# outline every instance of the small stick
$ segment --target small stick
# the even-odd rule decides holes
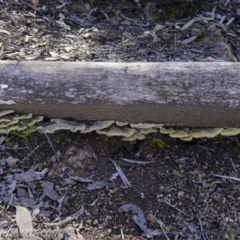
[[[231,164],[236,174],[238,174],[238,171],[235,166],[235,162],[234,164],[233,161],[231,157],[230,158]]]
[[[32,0],[32,2],[34,6],[34,14],[35,18],[34,19],[34,28],[36,28],[36,9],[39,2],[39,0]]]
[[[170,240],[169,237],[168,237],[166,232],[164,228],[165,228],[164,223],[162,221],[158,220],[157,219],[158,224],[159,224],[162,231],[166,240]]]
[[[164,199],[163,201],[162,199],[163,202],[176,210],[184,214],[185,215],[189,216],[190,215],[186,213],[174,205],[170,203]]]
[[[44,134],[48,141],[48,142],[50,145],[53,151],[58,162],[60,162],[60,160],[54,147],[53,144],[47,134],[41,130],[39,130],[39,132]]]
[[[198,219],[201,231],[201,233],[203,240],[209,240],[209,239],[205,232],[203,228],[203,225],[201,219],[197,213],[197,219]]]

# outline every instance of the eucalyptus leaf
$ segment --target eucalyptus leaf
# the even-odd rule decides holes
[[[215,13],[216,7],[214,7],[211,13],[211,19],[214,20],[215,18]]]
[[[162,29],[163,27],[164,29],[164,26],[159,24],[158,24],[154,27],[153,31],[154,33]]]
[[[187,29],[191,26],[192,26],[192,24],[196,21],[195,17],[194,19],[192,19],[183,26],[180,30],[183,31]]]
[[[226,26],[229,26],[235,19],[235,17],[231,18],[226,24]]]
[[[20,206],[16,206],[16,222],[19,229],[22,235],[31,234],[32,234],[33,230],[32,219],[31,214],[27,208]]]
[[[183,40],[181,43],[182,44],[187,44],[193,42],[197,37],[198,36],[194,36]]]
[[[222,24],[224,21],[226,17],[224,15],[219,22],[220,23]]]

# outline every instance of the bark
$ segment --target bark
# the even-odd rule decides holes
[[[0,61],[0,101],[6,101],[11,100],[15,101],[16,105],[0,105],[0,110],[11,109],[24,113],[33,113],[51,118],[72,118],[82,120],[104,120],[111,119],[130,122],[150,122],[163,123],[168,125],[202,127],[240,127],[240,78],[239,63],[174,63],[170,62],[160,63],[110,63],[56,62],[26,62]]]

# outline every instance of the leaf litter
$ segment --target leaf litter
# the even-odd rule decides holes
[[[91,134],[81,139],[79,146],[85,144],[90,141],[95,146],[95,164],[104,164],[105,167],[101,168],[96,172],[96,168],[89,165],[92,169],[88,177],[72,176],[63,169],[59,175],[48,175],[50,170],[57,160],[50,155],[47,159],[53,159],[46,164],[28,165],[26,161],[20,161],[21,165],[13,166],[3,165],[4,171],[8,168],[7,175],[2,177],[1,191],[0,195],[3,201],[10,206],[21,206],[24,215],[26,207],[31,214],[31,219],[35,233],[36,221],[40,221],[42,227],[60,227],[63,235],[66,228],[73,222],[83,221],[83,228],[91,226],[87,223],[90,219],[92,224],[100,224],[96,222],[108,221],[109,209],[117,212],[118,216],[114,221],[130,222],[121,230],[124,237],[129,234],[128,229],[133,227],[131,220],[141,231],[137,238],[159,238],[170,239],[174,236],[187,236],[191,239],[201,239],[211,227],[205,224],[206,218],[198,208],[212,208],[211,201],[212,196],[219,201],[226,201],[218,197],[227,182],[212,179],[218,177],[223,179],[238,180],[238,178],[217,174],[211,172],[209,164],[211,160],[221,148],[221,144],[227,145],[219,140],[218,144],[209,145],[212,140],[205,141],[197,140],[195,145],[189,145],[161,135],[161,139],[165,142],[165,149],[157,149],[150,145],[151,138],[147,139],[132,146],[130,151],[124,152],[124,148],[120,147],[121,151],[113,156],[102,155],[102,146],[98,146],[102,137]],[[57,133],[58,138],[50,137],[54,141],[50,144],[46,137],[40,133],[35,136],[45,142],[44,149],[48,148],[50,152],[54,153],[53,148],[63,151],[57,144],[57,139],[62,135]],[[235,175],[239,170],[239,163],[234,156],[234,147],[231,157],[224,157],[225,164]],[[66,138],[62,148],[67,144],[72,145],[72,138],[78,138],[76,133],[72,133],[69,142]],[[37,156],[42,149],[38,148],[37,152],[33,152],[28,161],[30,164]],[[6,224],[11,224],[12,217],[7,217],[11,212],[4,210]],[[194,155],[186,150],[185,155],[179,154],[178,149],[195,149]],[[166,154],[173,152],[177,156],[171,160],[167,159]],[[172,226],[170,218],[174,218],[179,227]],[[210,159],[198,162],[193,160],[206,157]],[[65,210],[69,203],[73,206],[70,212]],[[79,230],[78,234],[84,237],[86,230]],[[124,215],[118,209],[129,214],[131,221]],[[173,150],[171,144],[182,146]],[[179,221],[183,218],[187,223],[182,225]],[[24,148],[19,148],[17,152],[25,152]],[[222,160],[223,154],[219,152],[218,158]],[[16,152],[12,150],[11,154],[16,158]],[[173,163],[176,168],[169,171]],[[66,152],[70,152],[69,147],[65,146]],[[19,146],[26,146],[24,140]],[[64,154],[62,154],[58,160],[62,161]],[[203,196],[207,204],[201,201]],[[119,146],[126,144],[120,141]],[[25,157],[18,155],[19,160]],[[237,142],[232,138],[232,144]],[[199,190],[199,200],[196,194]],[[234,193],[237,199],[239,193]],[[151,212],[155,213],[150,219]],[[70,147],[77,154],[79,152]],[[97,213],[101,211],[101,218]],[[235,232],[237,235],[237,230],[232,226]],[[193,184],[187,185],[190,180]],[[164,170],[167,165],[169,170]],[[232,182],[232,187],[237,186]],[[107,198],[108,204],[104,205]],[[160,133],[152,133],[156,136]],[[30,218],[27,214],[26,220]],[[123,160],[124,164],[120,168]],[[239,204],[233,200],[234,204]],[[108,154],[112,155],[111,150]]]

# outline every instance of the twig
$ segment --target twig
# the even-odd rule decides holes
[[[30,157],[39,147],[40,146],[36,146],[35,149],[34,149],[25,157],[20,161],[22,163]]]
[[[182,213],[187,216],[188,216],[190,215],[186,213],[180,209],[176,206],[170,203],[164,199],[162,201],[166,204],[178,211]]]
[[[176,33],[174,36],[174,53],[173,55],[174,59],[174,63],[176,61],[175,57],[176,51]]]
[[[108,22],[109,21],[110,23],[110,19],[107,14],[107,12],[106,14],[103,10],[99,11],[104,15]]]
[[[129,181],[125,175],[120,167],[121,166],[118,166],[115,162],[115,161],[110,158],[109,158],[110,160],[114,165],[117,171],[117,172],[121,179],[125,187],[132,187],[135,191],[141,195],[141,197],[143,196],[142,193],[139,192]]]
[[[197,213],[197,219],[198,219],[201,231],[201,233],[203,240],[209,240],[209,239],[203,228],[202,222],[201,219]]]
[[[58,162],[60,162],[60,160],[56,152],[52,142],[51,141],[47,134],[41,130],[38,131],[43,134],[45,134],[43,135],[47,138],[48,142],[50,145],[53,151]]]
[[[233,162],[232,158],[230,157],[231,164],[236,174],[238,174],[238,170],[236,168],[234,163]]]
[[[220,230],[218,235],[217,240],[219,240],[222,233],[225,227],[226,223],[225,221],[223,224],[223,226],[221,230]]]
[[[235,181],[239,181],[240,183],[240,178],[227,176],[215,174],[211,174],[214,176],[227,179],[234,180]]]
[[[158,220],[157,221],[160,226],[161,230],[163,233],[166,240],[170,240],[169,237],[168,237],[166,232],[164,228],[165,228],[164,223],[162,221]]]
[[[126,20],[131,21],[135,21],[133,19],[126,16],[121,13],[120,12],[120,17],[124,18]]]
[[[239,141],[238,141],[237,137],[234,137],[234,138],[238,145],[240,145]]]
[[[24,161],[28,159],[39,147],[38,145],[37,147],[34,148],[36,149],[34,149],[25,157],[15,165],[16,167],[23,163],[24,163]],[[11,169],[4,171],[5,173],[10,172]]]
[[[63,220],[59,222],[53,223],[44,223],[45,225],[50,226],[54,226],[59,227],[71,221],[79,216],[83,213],[84,209],[83,204],[80,209],[81,210],[79,210],[75,213]]]
[[[36,28],[36,16],[37,6],[39,2],[39,0],[32,0],[32,2],[34,6],[34,28]]]

